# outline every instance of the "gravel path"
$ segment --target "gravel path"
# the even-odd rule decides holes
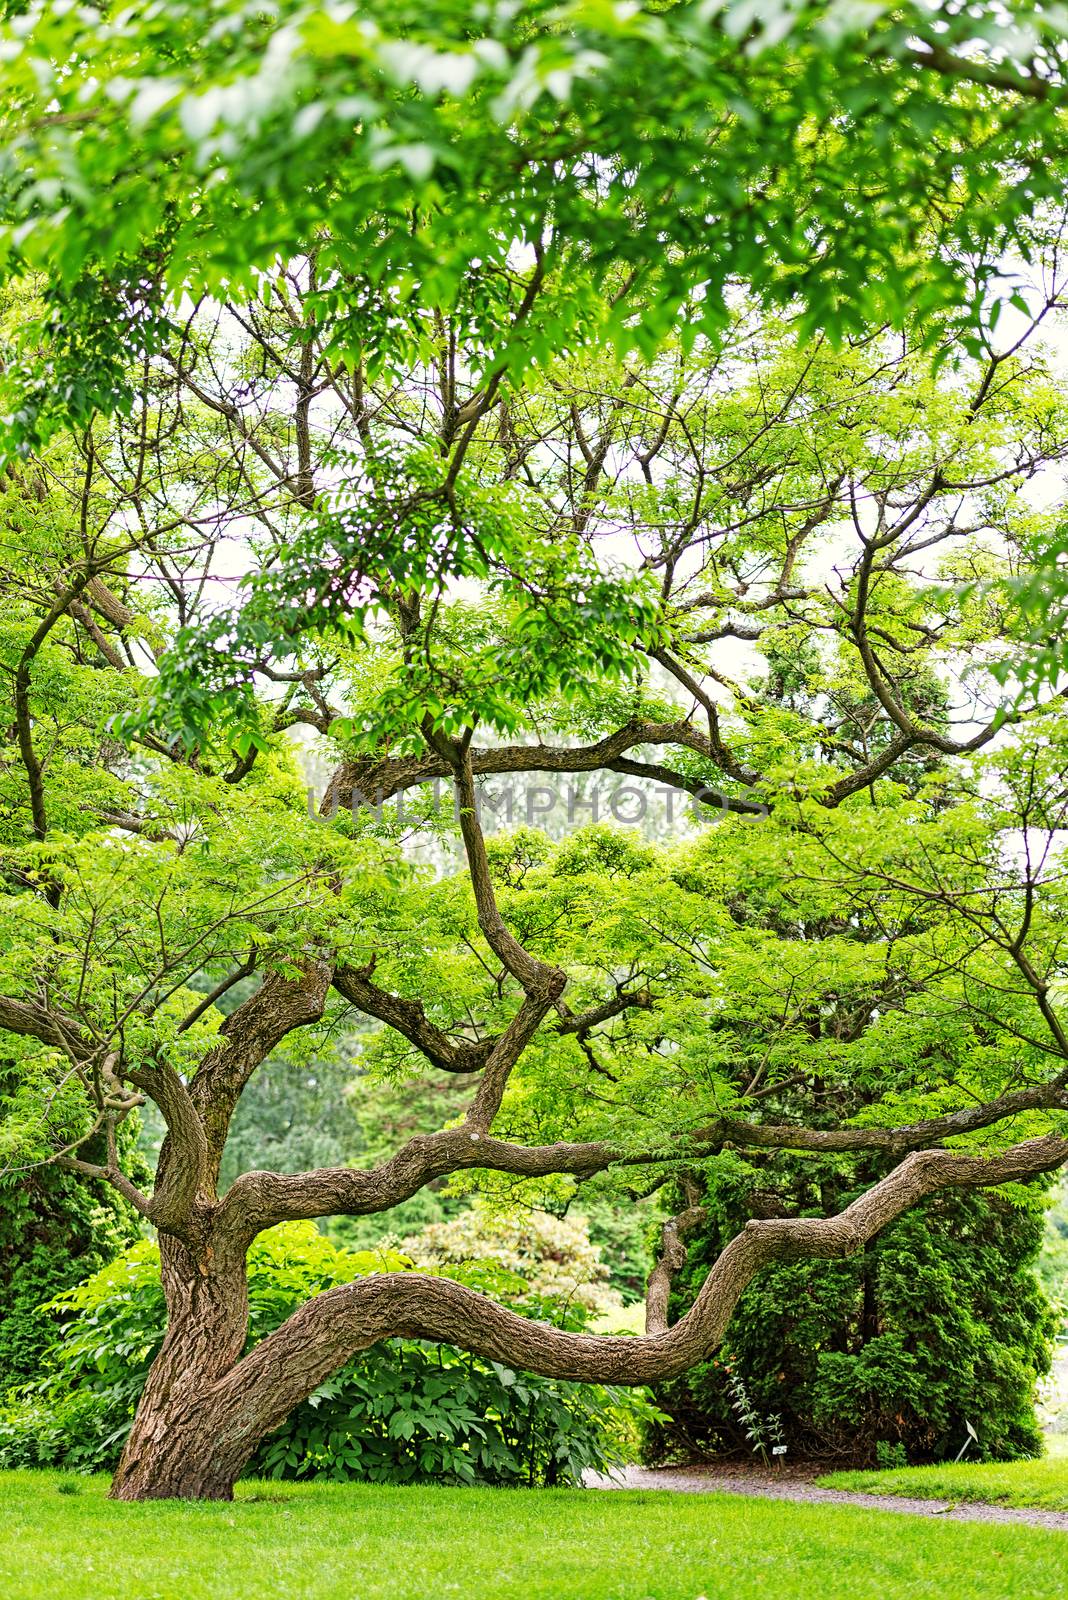
[[[871,1494],[827,1488],[814,1484],[805,1473],[782,1474],[700,1467],[658,1469],[629,1466],[609,1475],[587,1473],[584,1480],[588,1488],[607,1490],[666,1490],[703,1493],[722,1492],[813,1504],[835,1504],[923,1516],[938,1516],[950,1521],[1024,1524],[1068,1532],[1068,1512],[995,1506],[974,1502],[956,1502]]]

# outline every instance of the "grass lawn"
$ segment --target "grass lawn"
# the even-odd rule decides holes
[[[1043,1459],[991,1464],[947,1464],[883,1471],[851,1471],[834,1473],[818,1480],[826,1486],[867,1492],[958,1501],[974,1501],[1021,1507],[1035,1507],[1068,1512],[1068,1437],[1048,1440],[1048,1453]]]
[[[105,1500],[106,1482],[42,1473],[0,1473],[0,1595],[10,1600],[258,1600],[435,1600],[454,1595],[469,1600],[793,1600],[910,1600],[966,1593],[969,1600],[1063,1600],[1068,1534],[1022,1527],[953,1524],[848,1508],[778,1504],[731,1496],[638,1492],[406,1489],[335,1485],[291,1486],[244,1484],[234,1505],[115,1505]]]

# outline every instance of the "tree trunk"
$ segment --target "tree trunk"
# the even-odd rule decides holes
[[[234,1485],[245,1463],[215,1448],[217,1426],[209,1404],[198,1404],[194,1399],[184,1407],[148,1404],[142,1399],[132,1431],[108,1493],[112,1499],[130,1501],[157,1499],[210,1500],[232,1500]]]
[[[224,1446],[218,1403],[212,1405],[213,1386],[241,1357],[247,1333],[248,1307],[245,1259],[219,1266],[209,1248],[199,1259],[176,1240],[163,1236],[161,1240],[161,1269],[168,1311],[168,1325],[164,1342],[150,1372],[110,1490],[111,1498],[125,1500],[168,1498],[232,1500],[233,1485],[256,1441],[242,1454]]]

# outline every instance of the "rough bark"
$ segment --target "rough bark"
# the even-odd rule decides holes
[[[177,1240],[161,1236],[161,1272],[167,1306],[168,1324],[163,1346],[153,1364],[110,1490],[112,1498],[123,1500],[166,1498],[195,1499],[231,1499],[234,1477],[215,1446],[216,1420],[211,1398],[213,1386],[236,1365],[245,1344],[248,1320],[247,1277],[243,1251],[219,1258],[212,1249],[195,1254]]]
[[[436,1179],[461,1170],[484,1169],[533,1178],[557,1174],[588,1176],[613,1164],[617,1155],[609,1145],[597,1143],[559,1143],[543,1146],[521,1146],[485,1135],[467,1122],[458,1127],[411,1138],[392,1159],[373,1169],[321,1168],[294,1174],[252,1170],[238,1177],[222,1201],[221,1223],[249,1242],[258,1232],[282,1222],[334,1215],[365,1215],[389,1210]],[[659,1159],[654,1155],[634,1161]]]
[[[670,1292],[675,1276],[686,1263],[685,1235],[702,1222],[708,1213],[691,1194],[691,1203],[684,1211],[666,1221],[663,1226],[660,1255],[647,1284],[645,1327],[647,1334],[661,1333],[667,1330]]]

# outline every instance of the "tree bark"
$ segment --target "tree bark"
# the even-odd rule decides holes
[[[211,1247],[197,1254],[175,1239],[161,1236],[161,1270],[169,1320],[163,1344],[152,1366],[109,1493],[113,1499],[232,1499],[234,1481],[244,1462],[234,1468],[224,1453],[217,1448],[218,1408],[212,1397],[216,1384],[240,1359],[248,1332],[247,1274],[244,1256],[219,1261]]]

